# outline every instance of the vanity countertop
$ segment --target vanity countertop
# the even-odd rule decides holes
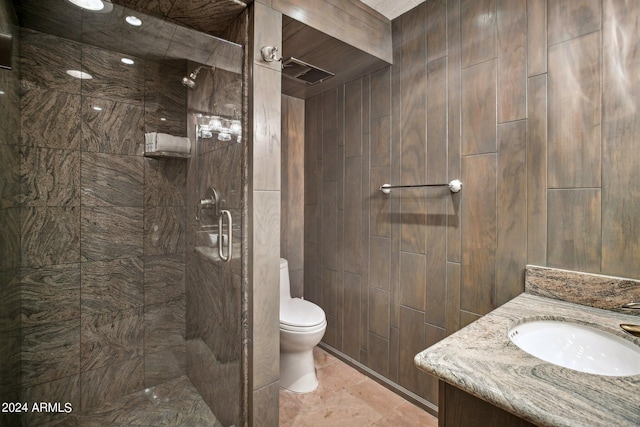
[[[639,317],[524,293],[415,356],[415,363],[418,368],[456,387],[537,425],[574,427],[579,426],[640,426],[640,375],[625,377],[615,377],[587,374],[547,363],[523,351],[510,341],[506,334],[509,329],[524,320],[547,319],[570,319],[579,323],[594,325],[625,338],[625,334],[619,327],[620,323],[639,323]],[[626,336],[639,346],[640,339]]]

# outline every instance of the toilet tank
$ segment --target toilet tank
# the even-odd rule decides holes
[[[282,257],[280,260],[280,300],[287,299],[291,299],[290,288],[290,284],[288,266],[288,261]]]

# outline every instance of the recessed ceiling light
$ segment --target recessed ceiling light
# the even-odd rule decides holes
[[[75,78],[86,80],[84,79],[90,79],[94,78],[88,73],[78,70],[71,69],[66,71],[67,74]]]
[[[102,0],[67,0],[71,3],[79,7],[87,10],[96,11],[102,10],[105,6],[105,5]]]
[[[138,18],[136,16],[130,15],[125,18],[126,22],[134,26],[140,26],[142,25],[142,21]]]
[[[129,58],[121,58],[121,62],[125,64],[130,65],[134,64],[134,60],[133,60]]]
[[[113,10],[113,5],[110,1],[102,0],[66,0],[69,2],[85,10],[93,12],[107,13]]]

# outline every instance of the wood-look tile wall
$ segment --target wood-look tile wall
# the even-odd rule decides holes
[[[324,342],[430,402],[437,403],[436,381],[413,367],[413,355],[523,292],[525,263],[636,278],[640,277],[640,171],[640,151],[633,148],[640,116],[638,105],[638,55],[640,4],[614,0],[429,0],[393,21],[394,65],[306,101],[305,134],[305,297],[323,306],[329,322]],[[376,188],[386,182],[402,184],[443,183],[461,177],[464,189],[457,195],[440,188],[396,191],[385,197]]]
[[[282,95],[281,174],[281,215],[280,248],[281,256],[288,260],[291,291],[293,297],[303,297],[304,279],[304,116],[304,100]]]
[[[185,374],[185,308],[184,285],[186,161],[182,160],[143,158],[144,132],[158,131],[186,136],[186,91],[179,83],[186,71],[185,62],[157,63],[136,58],[133,66],[122,65],[119,52],[105,50],[22,28],[21,203],[21,335],[22,398],[26,401],[69,401],[75,410],[91,408],[106,400]],[[81,69],[93,75],[93,80],[81,81],[67,76],[66,69]],[[44,422],[43,418],[27,418],[27,424]],[[160,112],[173,120],[160,122]]]
[[[279,316],[279,279],[281,187],[281,67],[279,62],[268,63],[262,60],[260,50],[262,46],[276,46],[281,52],[282,42],[282,15],[270,7],[271,1],[255,1],[251,7],[249,32],[250,108],[248,172],[249,186],[248,226],[250,231],[248,240],[249,252],[249,360],[248,364],[249,378],[248,424],[255,426],[278,426],[279,360],[280,343]]]
[[[14,42],[11,62],[12,70],[0,70],[0,83],[3,93],[0,97],[0,109],[3,113],[0,117],[0,363],[0,401],[5,402],[20,401],[20,384],[21,380],[20,367],[20,287],[19,274],[21,249],[20,232],[21,228],[20,207],[21,200],[20,175],[20,84],[19,34],[14,26],[17,21],[10,2],[3,0],[0,4],[0,32],[13,35]],[[20,421],[18,413],[0,413],[0,425],[19,425]]]

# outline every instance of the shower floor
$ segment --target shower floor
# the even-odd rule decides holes
[[[184,426],[222,427],[222,425],[216,418],[186,375],[147,389],[121,397],[98,408],[93,409],[90,413],[74,415],[70,414],[63,424],[82,427],[151,426],[165,426],[169,427]]]

